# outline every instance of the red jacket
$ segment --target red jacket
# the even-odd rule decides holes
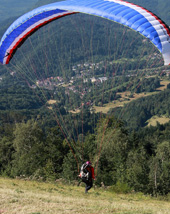
[[[94,168],[92,166],[88,166],[86,169],[90,172],[93,179],[95,179]]]

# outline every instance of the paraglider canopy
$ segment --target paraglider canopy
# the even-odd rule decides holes
[[[97,16],[111,20],[117,22],[126,26],[138,32],[150,40],[157,48],[162,54],[164,61],[165,66],[170,64],[170,29],[161,19],[151,12],[137,5],[121,0],[68,0],[66,1],[58,2],[46,5],[33,10],[25,14],[16,20],[7,30],[3,36],[0,43],[0,62],[7,65],[16,51],[29,36],[41,27],[51,22],[56,19],[69,15],[74,14],[78,12]]]

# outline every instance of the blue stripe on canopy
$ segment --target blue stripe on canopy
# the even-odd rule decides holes
[[[7,49],[8,49],[15,39],[19,36],[27,29],[31,26],[37,23],[41,20],[45,18],[49,17],[55,14],[64,12],[64,10],[56,9],[54,10],[53,10],[42,12],[36,15],[35,15],[28,19],[29,18],[25,19],[24,20],[24,16],[23,18],[21,23],[20,25],[20,20],[17,20],[16,24],[19,26],[14,28],[9,28],[6,33],[5,36],[5,38],[0,48],[0,56],[5,54]]]

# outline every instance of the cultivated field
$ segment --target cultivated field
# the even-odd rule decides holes
[[[87,194],[84,193],[84,187],[70,186],[59,183],[54,184],[31,181],[17,180],[8,179],[0,178],[0,214],[66,214],[64,213],[72,214],[116,214],[170,214],[170,202],[156,199],[144,195],[140,193],[124,194],[117,194],[104,189],[93,189]]]

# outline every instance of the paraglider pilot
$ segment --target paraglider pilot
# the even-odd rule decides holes
[[[80,180],[86,184],[85,191],[85,193],[87,193],[89,189],[90,190],[92,188],[93,184],[93,180],[95,180],[94,169],[92,166],[91,162],[89,161],[85,162],[81,167],[79,177],[82,179]]]

